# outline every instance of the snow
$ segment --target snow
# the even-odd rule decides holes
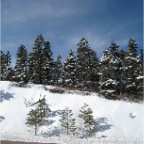
[[[90,93],[90,95],[83,95],[80,93],[70,93],[66,92],[63,94],[50,93],[49,91],[44,89],[44,86],[40,85],[29,84],[29,87],[25,88],[18,87],[14,86],[12,82],[4,81],[0,81],[0,88],[3,92],[1,93],[0,114],[0,129],[1,127],[0,136],[0,140],[13,140],[45,142],[51,142],[67,144],[86,144],[88,140],[88,144],[105,143],[110,143],[108,144],[125,142],[130,143],[130,142],[137,143],[143,143],[144,130],[143,107],[143,103],[133,103],[122,101],[118,101],[108,100],[101,98],[95,93]],[[49,106],[52,111],[52,116],[49,118],[45,118],[44,124],[39,127],[37,136],[34,135],[34,130],[26,125],[26,120],[28,112],[35,107],[28,105],[26,108],[25,100],[32,103],[37,101],[40,97],[40,95],[45,97]],[[97,124],[98,132],[91,137],[84,137],[85,132],[81,131],[81,125],[80,121],[78,117],[79,111],[84,104],[84,103],[88,104],[91,109],[93,110],[94,118]],[[67,136],[61,129],[59,120],[60,118],[61,112],[65,107],[69,107],[73,113],[73,118],[76,118],[76,124],[78,127],[76,136]],[[51,88],[51,86],[46,86],[47,88]]]
[[[116,91],[114,90],[102,90],[102,92],[109,93],[114,93]]]
[[[118,82],[117,81],[112,79],[108,79],[108,80],[99,84],[103,85],[107,85],[106,86],[110,84],[117,85]]]
[[[127,56],[125,59],[136,61],[138,61],[138,58],[136,57]]]
[[[137,79],[144,79],[144,76],[138,76]]]

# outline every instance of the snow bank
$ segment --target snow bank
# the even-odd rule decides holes
[[[91,95],[84,95],[68,93],[60,94],[51,93],[47,90],[44,90],[43,85],[32,85],[28,88],[21,88],[12,86],[12,82],[0,81],[1,94],[0,113],[0,126],[1,130],[0,137],[1,140],[22,140],[27,141],[50,142],[72,144],[78,144],[87,143],[87,139],[89,144],[101,143],[102,141],[106,141],[110,143],[114,143],[114,141],[119,141],[120,144],[124,141],[136,143],[136,141],[142,144],[144,133],[144,128],[143,123],[144,125],[143,112],[143,102],[142,104],[119,101],[107,100],[103,98],[98,97],[96,93],[92,93]],[[53,111],[51,117],[45,119],[45,123],[39,127],[38,136],[34,136],[34,129],[30,128],[25,124],[28,112],[34,107],[32,106],[26,106],[24,102],[26,101],[36,102],[40,98],[40,94],[42,96],[46,96],[47,103],[48,103],[52,111]],[[78,117],[79,111],[81,107],[82,107],[84,103],[88,104],[93,111],[94,116],[97,126],[98,132],[91,137],[88,138],[84,137],[84,132],[80,131],[81,123]],[[70,136],[66,136],[61,129],[59,119],[62,111],[65,107],[69,107],[72,111],[76,120],[78,128],[77,133],[75,137]],[[130,114],[134,116],[134,118],[130,116]],[[48,86],[49,88],[52,86]]]

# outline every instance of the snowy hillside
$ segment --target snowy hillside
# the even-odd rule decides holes
[[[0,140],[17,140],[30,141],[53,142],[65,144],[83,144],[87,142],[91,144],[100,143],[107,140],[107,143],[111,143],[118,140],[119,142],[124,141],[129,141],[134,142],[138,141],[142,143],[144,133],[143,104],[108,100],[101,98],[95,93],[89,95],[85,95],[76,93],[71,93],[65,92],[64,94],[60,94],[50,93],[47,89],[46,91],[42,85],[31,85],[31,87],[23,88],[12,86],[12,82],[0,81],[1,96],[0,111],[0,125],[1,129]],[[36,102],[40,97],[40,95],[43,96],[45,95],[50,108],[52,110],[52,114],[50,118],[46,118],[42,126],[39,127],[38,132],[38,136],[34,136],[34,129],[30,128],[25,124],[28,112],[34,107],[32,106],[27,106],[26,108],[26,103],[31,102]],[[78,118],[79,111],[84,103],[88,104],[93,111],[94,118],[97,123],[98,132],[97,132],[91,137],[86,138],[84,134],[80,129],[81,125],[81,122]],[[61,131],[61,126],[59,121],[61,112],[65,107],[69,107],[73,112],[76,119],[76,123],[78,128],[76,136],[66,136],[62,130]],[[47,88],[51,88],[48,85]]]

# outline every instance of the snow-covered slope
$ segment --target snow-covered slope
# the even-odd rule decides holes
[[[117,101],[107,100],[98,96],[94,92],[90,95],[85,95],[73,93],[70,94],[67,92],[63,94],[57,94],[51,93],[47,90],[44,90],[43,85],[32,85],[28,88],[21,88],[12,86],[12,82],[0,81],[1,96],[0,111],[0,126],[1,130],[0,139],[3,140],[9,139],[10,140],[38,141],[45,142],[51,142],[77,144],[88,143],[92,144],[99,143],[103,141],[108,142],[106,143],[111,143],[115,141],[119,142],[128,140],[129,141],[134,142],[133,140],[142,142],[143,138],[144,126],[143,127],[144,122],[143,115],[143,104],[125,102],[121,101]],[[66,106],[73,110],[74,116],[77,120],[77,126],[80,127],[81,123],[78,117],[79,111],[82,106],[85,103],[89,105],[93,111],[94,117],[97,123],[98,132],[94,135],[86,139],[84,136],[83,132],[78,129],[76,137],[70,136],[66,136],[61,129],[60,123],[59,121],[61,110],[63,110]],[[34,107],[30,106],[26,107],[25,102],[29,101],[33,102],[37,101],[41,96],[46,96],[47,103],[48,103],[52,111],[52,115],[50,118],[46,118],[44,124],[40,126],[38,132],[38,136],[34,136],[34,129],[30,128],[25,124],[28,112]]]

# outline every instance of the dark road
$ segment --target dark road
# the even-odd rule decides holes
[[[57,143],[44,143],[38,142],[40,143],[36,142],[29,142],[15,141],[0,141],[0,144],[59,144]]]

